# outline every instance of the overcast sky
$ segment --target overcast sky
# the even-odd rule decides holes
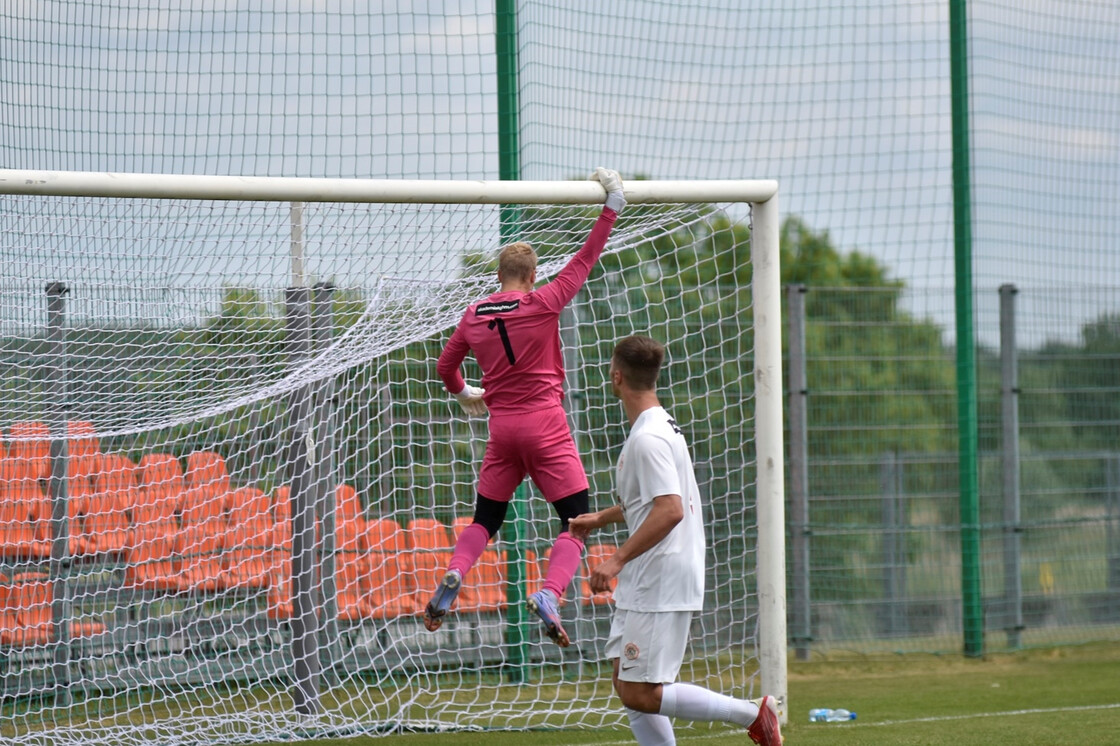
[[[601,164],[654,178],[777,178],[782,210],[829,232],[840,249],[872,253],[914,291],[908,302],[919,315],[931,315],[951,331],[953,271],[948,3],[944,0],[755,2],[622,0],[523,3],[520,12],[521,168],[525,179],[568,179]],[[15,0],[0,7],[0,166],[42,169],[390,178],[496,178],[498,170],[493,0],[406,2],[215,0],[148,0],[149,9],[110,3]],[[1074,335],[1082,322],[1114,307],[1120,276],[1120,4],[1113,0],[988,0],[970,2],[975,284],[982,338],[990,340],[997,286],[1008,281],[1020,285],[1022,304],[1039,310],[1023,340]]]

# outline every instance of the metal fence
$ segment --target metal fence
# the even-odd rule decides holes
[[[960,651],[962,639],[961,554],[953,349],[942,330],[905,307],[927,311],[942,299],[892,288],[829,288],[794,286],[787,288],[788,453],[790,639],[800,658],[831,647],[873,651]],[[1046,339],[1037,328],[1053,318],[1015,312],[1019,291],[1007,284],[996,291],[998,324],[979,329],[977,357],[979,392],[981,559],[985,646],[989,649],[1120,639],[1120,417],[1120,325],[1107,313],[1082,323],[1078,338]],[[981,326],[997,321],[995,312],[979,316]],[[1025,332],[1034,343],[1016,344]],[[1044,305],[1032,297],[1030,310]]]

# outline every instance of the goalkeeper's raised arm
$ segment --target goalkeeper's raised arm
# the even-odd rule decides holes
[[[489,437],[479,474],[474,521],[460,534],[448,570],[425,609],[425,625],[430,631],[440,627],[465,578],[503,522],[515,489],[528,474],[559,517],[560,531],[551,551],[543,588],[529,596],[528,608],[544,622],[546,633],[562,647],[569,643],[556,608],[579,566],[584,543],[568,531],[568,521],[588,511],[588,480],[573,439],[562,404],[564,375],[559,329],[559,315],[585,282],[602,252],[615,221],[626,202],[621,177],[614,171],[599,167],[593,176],[605,189],[605,205],[582,246],[553,280],[536,290],[537,254],[527,242],[512,243],[500,251],[497,278],[501,289],[484,300],[468,307],[440,356],[436,372],[469,415],[490,415]],[[473,352],[482,371],[481,389],[466,384],[459,369],[468,352]]]
[[[620,176],[613,170],[598,167],[593,177],[600,181],[606,192],[604,207],[582,246],[552,281],[535,290],[537,255],[529,243],[519,242],[503,247],[499,256],[498,278],[500,290],[479,303],[469,306],[440,356],[437,371],[449,393],[457,397],[470,414],[485,414],[485,410],[475,407],[471,395],[478,390],[468,386],[459,369],[468,352],[473,351],[483,373],[481,384],[482,398],[491,413],[516,413],[559,404],[562,396],[564,374],[559,335],[559,315],[583,285],[600,256],[619,212],[626,204]]]
[[[599,167],[591,177],[602,184],[607,193],[603,210],[583,245],[556,277],[537,292],[539,299],[558,314],[572,299],[588,278],[591,270],[600,257],[616,218],[626,204],[621,179],[617,172]]]

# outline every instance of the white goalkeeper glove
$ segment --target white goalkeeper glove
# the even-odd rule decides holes
[[[627,203],[623,191],[623,182],[617,171],[598,166],[591,178],[599,181],[606,191],[607,194],[604,205],[619,214]]]
[[[470,416],[474,416],[479,417],[484,416],[488,413],[488,409],[483,399],[484,389],[468,385],[465,385],[464,389],[455,396],[466,413]]]

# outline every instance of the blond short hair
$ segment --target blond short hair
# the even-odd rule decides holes
[[[531,245],[525,242],[515,242],[502,248],[499,257],[499,273],[506,280],[530,281],[537,265],[537,256]]]

